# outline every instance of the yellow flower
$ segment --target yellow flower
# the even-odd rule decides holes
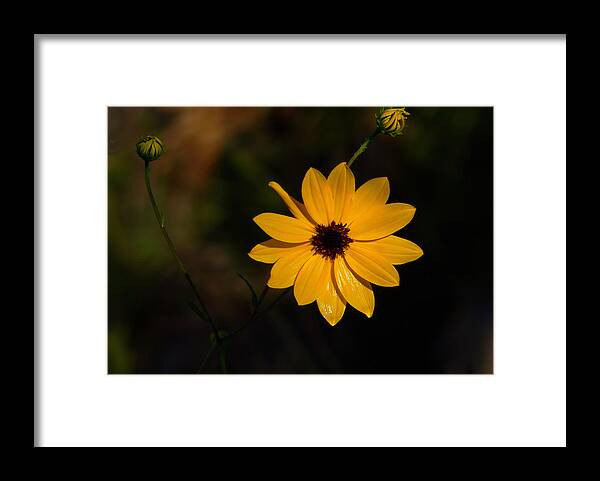
[[[295,217],[263,212],[252,220],[272,238],[255,246],[248,255],[255,260],[273,265],[267,285],[272,288],[286,288],[294,286],[294,295],[299,305],[306,305],[316,301],[323,317],[333,326],[343,317],[347,302],[368,317],[372,316],[375,304],[372,284],[391,287],[399,285],[399,275],[394,266],[415,260],[423,254],[422,249],[410,241],[391,235],[409,223],[414,216],[415,208],[403,203],[386,204],[390,191],[389,182],[386,177],[373,178],[356,190],[354,175],[344,162],[335,167],[327,179],[319,170],[310,167],[301,185],[304,205],[286,193],[278,183],[270,181],[269,186],[274,189]]]
[[[407,118],[410,114],[405,108],[393,107],[384,107],[379,110],[376,116],[376,120],[379,131],[392,137],[396,137],[403,134],[403,131],[406,125]]]

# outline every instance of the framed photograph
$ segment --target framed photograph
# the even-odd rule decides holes
[[[35,224],[34,446],[566,446],[566,35],[528,36],[141,36],[34,36]]]

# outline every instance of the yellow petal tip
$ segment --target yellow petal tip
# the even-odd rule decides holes
[[[288,285],[281,285],[281,283],[277,283],[271,278],[269,278],[268,282],[267,280],[267,285],[269,288],[276,289],[284,289],[292,286]]]
[[[254,255],[252,251],[249,251],[247,255],[252,259],[258,262],[269,263],[273,263],[271,262],[266,262],[258,257]]]

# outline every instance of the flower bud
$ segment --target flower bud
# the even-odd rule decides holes
[[[406,125],[406,119],[411,114],[404,109],[406,108],[394,107],[382,107],[376,115],[376,119],[377,127],[381,133],[383,133],[392,137],[396,137],[403,134],[403,131]]]
[[[146,162],[150,162],[159,159],[164,152],[164,144],[158,137],[154,136],[145,136],[137,142],[136,147],[138,155]]]

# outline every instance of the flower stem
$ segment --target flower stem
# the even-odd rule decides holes
[[[150,180],[150,162],[145,162],[145,182],[147,190],[154,212],[156,218],[162,233],[173,256],[180,270],[186,279],[192,290],[204,315],[204,319],[208,322],[214,332],[216,337],[219,338],[219,332],[202,299],[197,288],[178,255],[175,247],[167,231],[165,223],[165,219],[159,208],[152,191]]]
[[[379,128],[376,128],[371,134],[360,146],[356,151],[351,158],[347,163],[347,166],[350,168],[353,163],[368,147],[370,143],[380,132]]]
[[[228,374],[228,372],[226,356],[225,348],[221,345],[219,349],[219,361],[221,370],[223,374]]]
[[[218,344],[214,343],[210,346],[210,347],[206,355],[205,356],[203,361],[200,367],[197,372],[197,374],[201,374],[205,368],[207,364],[215,350]]]

